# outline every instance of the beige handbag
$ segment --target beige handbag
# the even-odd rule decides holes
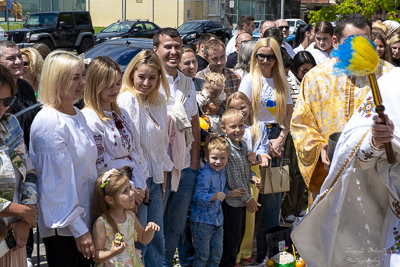
[[[283,159],[283,165],[275,167],[271,167],[271,162],[269,162],[269,167],[261,167],[260,172],[262,179],[262,188],[260,191],[261,194],[269,194],[282,192],[286,192],[290,190],[290,183],[289,166],[286,164],[290,161],[287,159]]]

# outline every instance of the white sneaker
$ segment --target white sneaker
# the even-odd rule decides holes
[[[33,266],[31,258],[27,258],[27,267],[33,267]]]

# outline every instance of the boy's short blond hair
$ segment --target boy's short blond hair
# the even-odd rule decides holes
[[[225,127],[226,120],[230,119],[234,117],[239,117],[243,118],[243,114],[239,110],[235,109],[228,109],[223,113],[222,118],[222,125],[224,125]]]
[[[210,151],[214,149],[224,151],[228,154],[229,157],[230,151],[230,146],[227,140],[226,140],[222,137],[218,137],[217,136],[210,138],[205,144],[204,149],[206,157],[208,158]]]

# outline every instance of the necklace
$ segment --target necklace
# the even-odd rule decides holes
[[[110,107],[103,107],[102,109],[106,111],[112,111],[112,108]]]

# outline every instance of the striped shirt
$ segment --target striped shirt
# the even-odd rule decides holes
[[[240,146],[238,146],[232,142],[229,138],[226,138],[230,145],[230,153],[226,167],[226,178],[228,190],[232,190],[240,188],[244,188],[248,190],[243,196],[232,198],[227,196],[225,200],[227,204],[233,207],[242,207],[246,206],[245,201],[251,197],[250,184],[252,177],[256,176],[254,172],[251,170],[251,166],[247,159],[248,148],[245,141],[243,140],[240,141]]]

